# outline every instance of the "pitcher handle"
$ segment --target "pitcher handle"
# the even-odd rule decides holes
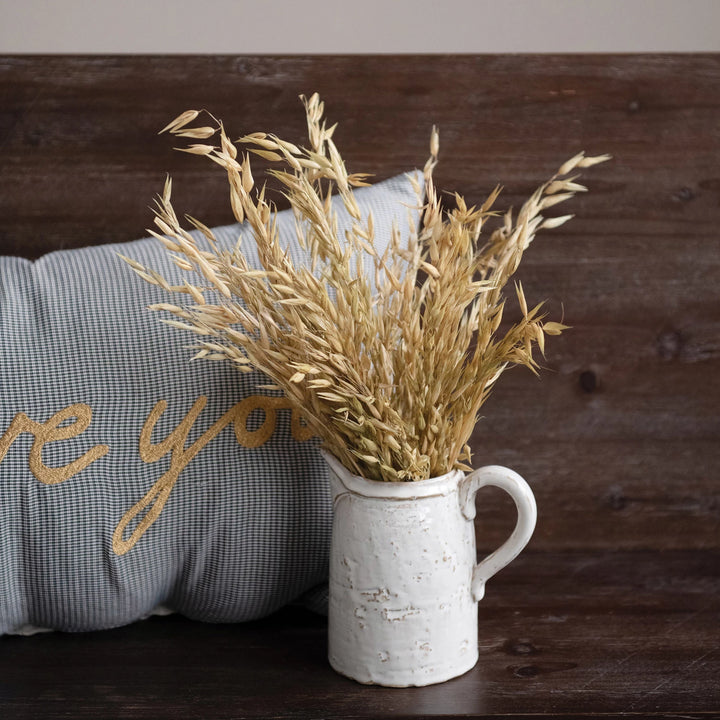
[[[467,520],[472,521],[476,515],[475,496],[479,489],[486,486],[494,486],[505,490],[514,500],[519,515],[513,532],[503,545],[475,566],[473,573],[471,590],[473,598],[476,602],[483,598],[485,590],[485,583],[501,569],[514,560],[527,544],[533,533],[536,524],[537,512],[534,496],[528,484],[517,472],[501,466],[489,465],[478,469],[470,473],[461,481],[459,499],[462,513]]]

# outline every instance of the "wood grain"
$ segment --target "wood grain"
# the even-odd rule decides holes
[[[389,689],[361,685],[333,673],[326,661],[326,619],[292,608],[264,621],[235,625],[201,625],[178,617],[156,618],[124,628],[80,635],[47,634],[26,638],[3,638],[0,642],[0,706],[5,720],[36,717],[54,718],[184,718],[191,719],[292,718],[509,717],[700,718],[720,715],[720,642],[720,557],[716,552],[678,551],[666,553],[526,553],[490,582],[479,615],[480,661],[468,674],[443,684],[423,688]]]
[[[613,154],[613,161],[586,174],[591,192],[572,201],[576,220],[539,238],[526,255],[520,274],[529,299],[547,300],[550,313],[574,329],[548,345],[547,371],[540,381],[519,370],[507,374],[486,406],[473,440],[477,463],[505,462],[525,473],[540,498],[542,522],[534,542],[537,548],[719,547],[718,465],[720,458],[720,237],[720,55],[583,56],[9,57],[0,59],[0,252],[35,257],[50,250],[139,238],[152,220],[148,207],[169,172],[174,178],[176,206],[211,225],[231,221],[225,179],[210,163],[171,151],[173,140],[156,132],[171,118],[188,107],[206,108],[224,119],[233,134],[267,128],[298,142],[305,133],[298,93],[318,91],[325,97],[329,118],[341,121],[336,138],[351,171],[373,171],[381,179],[424,163],[431,125],[441,127],[441,160],[437,173],[438,185],[479,201],[499,181],[505,185],[502,207],[516,205],[566,158],[579,150]],[[491,545],[504,534],[512,512],[490,494],[479,517]]]
[[[503,463],[526,475],[539,501],[539,526],[528,550],[494,579],[480,608],[481,661],[471,673],[441,686],[412,690],[366,689],[334,674],[325,662],[325,619],[292,609],[260,622],[234,626],[203,625],[172,617],[99,633],[0,639],[0,715],[4,718],[199,718],[582,717],[720,717],[720,575],[720,412],[720,55],[99,57],[23,56],[0,58],[0,253],[34,258],[48,251],[140,238],[152,220],[148,206],[171,172],[177,207],[212,225],[230,221],[225,177],[208,163],[172,151],[172,140],[156,132],[183,109],[204,107],[223,118],[232,135],[266,128],[299,142],[305,133],[298,93],[321,92],[331,120],[340,120],[336,138],[351,171],[372,171],[381,179],[424,164],[431,125],[441,127],[441,155],[437,183],[479,202],[499,182],[505,186],[500,206],[517,205],[576,150],[613,154],[614,160],[587,173],[591,192],[573,200],[574,221],[537,239],[519,272],[529,300],[545,300],[553,318],[563,317],[574,329],[550,344],[541,380],[517,369],[506,374],[487,404],[472,441],[476,464]],[[478,498],[479,554],[493,550],[513,527],[512,501],[488,488]]]

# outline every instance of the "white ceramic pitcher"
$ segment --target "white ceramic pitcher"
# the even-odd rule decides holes
[[[500,466],[485,466],[466,475],[459,471],[418,482],[396,483],[372,481],[351,474],[333,457],[327,454],[333,500],[333,523],[330,562],[329,628],[329,662],[336,671],[360,682],[402,687],[439,683],[471,670],[478,660],[477,602],[484,596],[485,582],[520,553],[531,537],[536,521],[536,506],[530,487],[516,472]],[[488,485],[500,487],[512,496],[518,511],[517,525],[509,539],[496,551],[477,564],[474,526],[476,490]]]

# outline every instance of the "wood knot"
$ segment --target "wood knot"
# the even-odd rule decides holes
[[[628,505],[628,500],[620,486],[613,486],[609,488],[606,497],[607,503],[612,510],[617,511],[623,510]]]
[[[656,340],[656,350],[659,357],[666,362],[677,358],[680,354],[683,344],[683,338],[680,332],[676,330],[667,330],[660,333]]]
[[[503,648],[505,652],[511,655],[518,655],[522,656],[529,655],[534,655],[539,652],[538,648],[532,644],[529,640],[521,639],[510,639],[505,643]]]
[[[684,186],[674,193],[672,195],[672,200],[676,202],[683,203],[691,201],[697,197],[696,193],[690,187]]]
[[[581,373],[579,377],[579,385],[582,390],[587,393],[592,393],[596,391],[599,385],[597,376],[595,372],[591,370],[586,370]]]
[[[510,666],[506,669],[515,677],[522,678],[533,678],[542,674],[546,674],[571,670],[577,668],[577,663],[556,661],[547,661],[547,662],[525,665],[518,665]]]
[[[517,677],[524,678],[530,678],[535,677],[540,674],[540,670],[537,666],[533,665],[529,665],[525,666],[517,666],[512,669],[513,675]]]

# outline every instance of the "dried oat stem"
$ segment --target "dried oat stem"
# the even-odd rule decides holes
[[[179,304],[162,303],[152,307],[175,317],[165,322],[198,334],[197,357],[233,362],[241,371],[261,370],[297,405],[326,448],[351,470],[371,479],[392,481],[419,480],[469,466],[470,454],[468,443],[481,406],[504,369],[521,364],[537,372],[533,346],[544,352],[545,335],[560,335],[565,325],[544,321],[539,305],[529,309],[520,283],[515,288],[523,316],[503,334],[499,333],[504,303],[503,291],[538,229],[558,227],[572,216],[544,218],[543,211],[585,189],[572,173],[608,159],[579,154],[562,165],[557,174],[537,189],[515,217],[507,211],[500,226],[481,244],[481,232],[500,191],[497,187],[480,207],[471,207],[457,194],[453,211],[443,210],[432,179],[439,148],[439,133],[433,127],[423,189],[415,182],[421,221],[405,240],[395,227],[388,248],[381,256],[375,249],[372,216],[362,216],[351,188],[366,185],[367,174],[349,174],[332,139],[335,126],[328,128],[319,96],[304,97],[310,147],[302,148],[268,133],[251,133],[232,143],[221,124],[188,128],[200,113],[187,110],[164,129],[177,136],[206,139],[219,135],[219,145],[191,143],[184,151],[205,156],[227,170],[232,211],[239,222],[247,222],[257,245],[261,268],[250,268],[240,243],[232,250],[219,248],[211,230],[191,217],[188,222],[207,239],[200,244],[180,223],[172,206],[170,179],[157,203],[154,234],[167,248],[179,268],[199,274],[207,283],[172,286],[156,272],[130,260],[133,269],[146,280],[184,298]],[[296,267],[278,241],[275,209],[267,198],[265,186],[257,187],[251,170],[250,155],[255,154],[274,164],[268,175],[279,184],[295,215],[298,241],[311,255],[310,267]],[[338,236],[333,192],[353,219],[344,239]],[[365,258],[372,258],[374,278],[363,271]]]

